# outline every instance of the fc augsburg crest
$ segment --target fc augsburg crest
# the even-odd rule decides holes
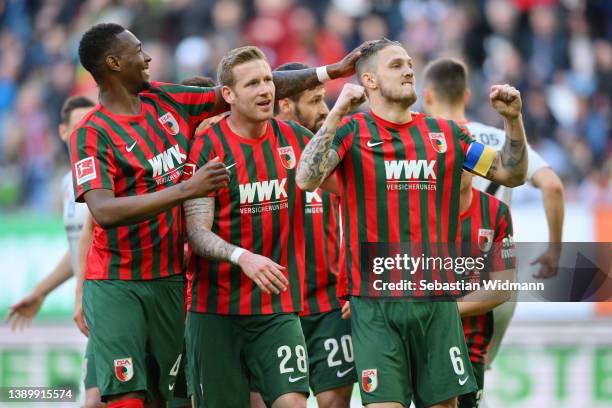
[[[432,146],[437,153],[445,153],[447,149],[447,146],[445,138],[444,133],[438,132],[430,132],[429,135],[430,141],[432,145]]]
[[[493,243],[494,231],[490,229],[486,229],[480,228],[478,234],[478,245],[481,251],[486,252],[490,250]]]
[[[296,160],[294,151],[292,146],[278,147],[278,152],[282,165],[287,169],[293,169],[296,164]]]
[[[118,359],[114,360],[115,374],[118,380],[122,382],[126,382],[132,379],[134,373],[133,370],[132,358],[125,358],[123,359]]]
[[[378,384],[377,369],[366,369],[362,371],[362,388],[365,392],[370,393],[376,390]]]
[[[178,123],[172,114],[172,113],[168,112],[167,113],[159,117],[158,120],[162,125],[166,131],[172,135],[177,135],[179,132],[179,127]]]

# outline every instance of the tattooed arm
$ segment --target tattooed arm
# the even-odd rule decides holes
[[[308,191],[313,191],[321,185],[326,178],[336,167],[340,161],[338,154],[330,148],[337,128],[343,117],[365,100],[365,92],[363,87],[349,83],[345,85],[332,110],[331,110],[321,128],[309,142],[302,153],[298,166],[296,174],[296,182],[301,189]]]
[[[335,131],[342,117],[336,117],[330,113],[327,118],[324,124],[306,146],[299,161],[296,176],[296,183],[302,190],[311,191],[316,190],[330,173],[338,164],[340,160],[338,155],[334,150],[330,149],[335,133]]]
[[[236,249],[242,252],[236,262],[243,272],[261,288],[263,292],[277,294],[281,291],[285,291],[289,282],[283,274],[284,267],[267,258],[236,246],[229,243],[210,230],[214,219],[214,198],[207,197],[186,201],[184,205],[187,228],[187,236],[195,254],[210,260],[232,262],[232,255]]]
[[[528,163],[527,154],[527,146],[526,137],[521,114],[521,99],[519,91],[508,85],[494,85],[491,89],[490,99],[493,107],[504,117],[505,129],[507,137],[501,150],[496,155],[486,177],[491,180],[506,186],[513,187],[523,184],[526,180]]]
[[[185,202],[184,206],[187,228],[187,234],[190,244],[197,255],[212,260],[230,262],[231,255],[237,247],[227,242],[211,231],[214,217],[214,198],[208,197],[190,200]]]

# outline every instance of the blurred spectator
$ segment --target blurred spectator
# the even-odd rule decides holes
[[[334,62],[364,40],[385,36],[402,41],[413,58],[417,71],[431,58],[450,56],[464,59],[470,66],[473,93],[468,113],[472,118],[498,126],[504,126],[488,104],[489,86],[494,83],[511,83],[520,89],[523,96],[525,125],[531,143],[563,177],[569,196],[588,197],[592,204],[612,203],[612,3],[608,1],[558,0],[187,0],[162,1],[140,0],[68,0],[36,1],[0,0],[0,208],[50,211],[57,202],[54,192],[57,177],[66,170],[67,154],[55,135],[60,105],[67,95],[77,93],[97,97],[95,83],[78,63],[77,50],[80,35],[92,25],[102,21],[114,21],[130,28],[144,43],[145,50],[152,56],[151,75],[154,80],[177,81],[195,74],[215,76],[217,63],[227,51],[240,45],[255,44],[263,49],[273,67],[289,61],[301,61],[312,66]],[[342,87],[342,82],[336,81],[326,85],[331,102]]]
[[[529,29],[521,32],[519,43],[529,76],[530,81],[534,81],[539,84],[547,82],[550,82],[556,70],[565,69],[567,65],[567,49],[566,33],[560,29],[559,24],[563,21],[561,13],[558,7],[550,5],[539,5],[532,8],[529,12],[528,18],[529,22]]]

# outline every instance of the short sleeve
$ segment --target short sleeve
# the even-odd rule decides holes
[[[350,117],[342,120],[337,130],[332,142],[331,147],[334,151],[336,151],[341,161],[343,160],[346,154],[350,148],[350,143],[353,137],[351,137],[354,132],[354,121]]]
[[[460,144],[465,156],[463,167],[467,170],[481,176],[485,177],[487,174],[492,164],[496,154],[495,149],[485,145],[474,139],[471,135],[466,126],[459,126],[453,121],[449,121],[453,134]]]
[[[210,128],[204,132],[196,134],[190,143],[188,157],[183,170],[182,181],[185,181],[191,178],[196,171],[217,155],[212,142],[207,134],[210,130]]]
[[[550,167],[548,163],[534,150],[528,144],[527,148],[528,154],[528,167],[527,178],[530,182],[533,176],[539,169],[543,168]]]
[[[182,107],[189,119],[190,126],[194,128],[205,119],[222,113],[228,110],[229,108],[217,111],[215,109],[217,97],[215,88],[200,87],[179,85],[174,84],[158,83],[160,89],[171,99]]]
[[[84,202],[84,194],[90,190],[99,189],[103,189],[114,190],[114,178],[116,169],[112,147],[108,142],[106,137],[98,130],[90,126],[84,126],[75,129],[71,137],[71,146],[70,151],[75,197],[76,202]]]
[[[496,151],[492,148],[477,141],[474,141],[467,147],[466,156],[463,167],[467,170],[472,172],[482,177],[486,177],[496,155]]]

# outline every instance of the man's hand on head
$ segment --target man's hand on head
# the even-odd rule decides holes
[[[375,41],[366,41],[346,55],[342,60],[336,63],[327,66],[327,72],[330,78],[333,79],[351,76],[355,73],[355,65],[361,56],[361,53],[363,49],[371,45]]]

